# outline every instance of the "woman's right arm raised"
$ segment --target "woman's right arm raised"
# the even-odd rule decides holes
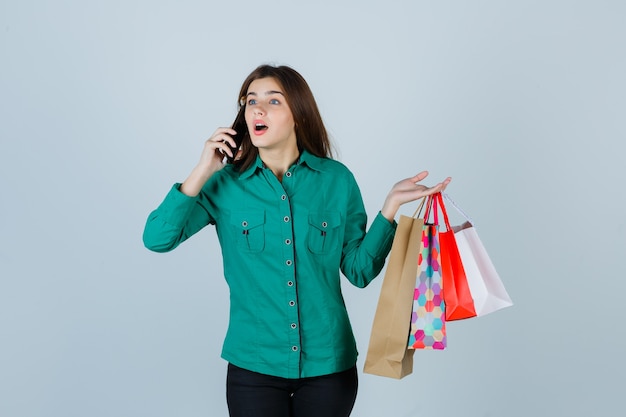
[[[232,128],[218,128],[210,138],[205,143],[199,162],[181,186],[180,191],[188,196],[194,197],[198,195],[206,182],[213,174],[224,167],[223,159],[224,155],[233,156],[230,147],[226,144],[229,143],[235,148],[235,142],[231,135],[237,134]]]
[[[209,213],[202,208],[205,197],[199,195],[203,187],[212,175],[224,167],[224,155],[232,155],[228,143],[235,144],[230,135],[236,132],[229,128],[219,128],[205,143],[200,160],[183,184],[173,187],[159,207],[150,214],[145,225],[143,236],[144,245],[149,249],[158,252],[166,252],[172,250],[182,242],[208,224],[211,220]]]

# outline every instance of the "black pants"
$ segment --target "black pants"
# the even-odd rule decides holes
[[[350,415],[356,398],[358,383],[356,366],[346,371],[334,374],[316,377],[296,379],[288,379],[266,375],[245,370],[229,363],[227,377],[227,400],[230,417],[346,417]]]

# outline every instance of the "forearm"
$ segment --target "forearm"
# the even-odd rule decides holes
[[[400,206],[400,204],[392,199],[391,196],[388,196],[385,201],[381,210],[381,214],[391,223],[393,223]]]
[[[341,269],[344,274],[353,285],[361,288],[366,286],[380,273],[390,249],[395,233],[396,223],[383,218],[384,216],[377,215],[367,232],[359,238],[357,238],[347,245],[341,261]]]
[[[143,238],[144,244],[148,249],[159,252],[164,252],[172,250],[182,242],[195,233],[207,224],[211,222],[211,218],[205,207],[202,206],[200,198],[190,197],[180,191],[180,185],[174,185],[158,208],[149,215],[144,230]]]
[[[211,171],[209,168],[198,165],[192,171],[187,178],[181,185],[179,190],[184,194],[190,197],[194,197],[198,195],[209,178],[213,175],[215,171]]]

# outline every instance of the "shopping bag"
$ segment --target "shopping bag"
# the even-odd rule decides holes
[[[460,320],[477,316],[474,305],[474,302],[458,248],[454,232],[449,222],[448,216],[441,193],[437,193],[436,196],[439,207],[444,217],[445,231],[439,230],[440,253],[441,259],[441,270],[443,286],[443,297],[445,305],[446,321]]]
[[[443,197],[467,220],[459,226],[453,226],[454,234],[473,300],[476,313],[479,317],[513,305],[512,301],[481,240],[470,218],[452,200],[447,194],[443,193]]]
[[[414,350],[407,349],[407,343],[417,267],[417,262],[423,223],[423,219],[413,217],[401,216],[396,230],[375,314],[363,372],[371,374],[399,379],[412,373]],[[420,211],[425,199],[423,199],[416,213]]]
[[[439,248],[439,242],[437,204],[437,199],[431,196],[427,200],[427,208],[423,223],[417,266],[416,282],[414,292],[413,307],[408,345],[412,349],[432,349],[441,350],[445,349],[447,342],[446,333],[445,304],[443,298]],[[430,224],[429,219],[431,211],[435,221]]]

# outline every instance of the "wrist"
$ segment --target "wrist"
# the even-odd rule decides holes
[[[211,177],[212,173],[204,167],[200,166],[196,166],[187,178],[180,187],[180,191],[187,195],[191,197],[197,196],[208,179]]]
[[[390,222],[393,223],[395,219],[395,216],[399,208],[399,206],[390,202],[389,200],[386,200],[381,210],[381,214]]]

